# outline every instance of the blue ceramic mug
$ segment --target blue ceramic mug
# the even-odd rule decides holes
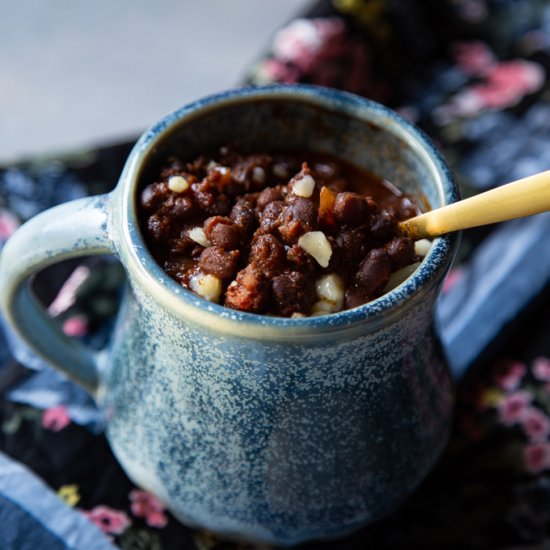
[[[312,150],[329,153],[384,176],[409,194],[425,197],[434,208],[458,200],[458,191],[441,157],[422,133],[393,112],[377,104],[349,94],[309,86],[274,86],[230,91],[195,102],[166,117],[142,136],[128,158],[117,188],[108,195],[82,199],[50,209],[25,224],[6,244],[0,263],[1,304],[7,320],[31,347],[90,391],[108,418],[107,437],[120,463],[135,483],[157,495],[182,522],[214,531],[228,537],[286,545],[342,535],[384,515],[409,496],[436,461],[446,443],[451,421],[452,391],[449,373],[433,328],[433,305],[457,244],[457,236],[438,238],[416,272],[397,288],[367,305],[330,315],[296,319],[271,317],[238,312],[206,301],[183,289],[154,262],[137,227],[136,197],[144,182],[169,155],[189,158],[231,142],[243,150]],[[29,289],[29,278],[41,268],[72,256],[112,252],[125,267],[129,283],[110,346],[97,355],[64,335],[37,304]]]

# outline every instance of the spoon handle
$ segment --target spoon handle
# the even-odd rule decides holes
[[[499,187],[441,208],[430,211],[399,223],[401,233],[414,239],[430,238],[454,231],[470,228],[540,213],[550,210],[550,170],[549,170]]]

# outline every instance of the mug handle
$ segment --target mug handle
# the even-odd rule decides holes
[[[73,257],[107,253],[116,254],[111,236],[109,216],[109,195],[100,195],[71,201],[49,209],[29,220],[8,239],[0,257],[0,305],[7,321],[21,338],[36,352],[94,395],[98,389],[99,377],[98,354],[88,349],[79,342],[66,336],[55,321],[45,312],[31,292],[30,279],[38,271],[50,265]]]

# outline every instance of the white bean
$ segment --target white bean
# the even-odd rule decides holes
[[[330,244],[324,233],[320,231],[313,231],[304,234],[298,239],[298,244],[305,252],[309,254],[323,267],[328,267],[330,259],[332,255],[332,249]]]

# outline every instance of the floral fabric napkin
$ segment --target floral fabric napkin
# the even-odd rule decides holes
[[[305,545],[309,548],[449,549],[454,548],[543,548],[550,545],[550,248],[550,215],[545,215],[465,232],[456,264],[445,282],[437,313],[440,334],[458,384],[455,427],[445,455],[413,497],[401,508],[380,522],[338,542]],[[423,128],[434,139],[456,174],[465,196],[550,168],[550,2],[545,0],[325,0],[278,31],[247,77],[247,83],[259,85],[271,82],[307,82],[349,90],[389,105]],[[103,418],[86,394],[29,352],[0,320],[0,502],[10,499],[7,471],[17,471],[20,486],[29,488],[17,503],[24,512],[38,498],[54,498],[64,511],[72,532],[83,534],[68,541],[56,530],[58,547],[89,548],[213,549],[238,547],[179,524],[156,498],[133,486],[118,466],[102,434]],[[85,195],[108,191],[116,180],[132,144],[121,144],[54,159],[31,160],[0,168],[0,243],[4,242],[20,223],[49,206]],[[111,259],[95,258],[56,265],[38,276],[34,287],[50,313],[59,320],[65,332],[99,349],[108,340],[124,277],[121,267]],[[36,513],[33,526],[0,504],[0,518],[12,518],[13,531],[0,530],[0,547],[21,548],[24,534],[38,548],[37,537],[51,534],[47,517]],[[94,546],[88,545],[91,523],[96,525]]]

